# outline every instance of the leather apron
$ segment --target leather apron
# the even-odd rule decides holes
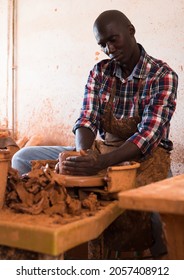
[[[128,251],[144,250],[148,248],[152,245],[153,241],[151,230],[151,221],[150,219],[151,213],[147,212],[126,210],[123,214],[114,221],[104,233],[105,242],[111,250]],[[138,113],[138,97],[140,90],[140,85],[138,89],[135,107],[135,113],[134,117],[118,119],[113,115],[113,101],[115,94],[116,83],[115,83],[104,112],[101,121],[103,129],[106,130],[105,141],[96,140],[95,143],[96,149],[101,153],[107,153],[115,149],[121,145],[132,135],[137,131],[137,126],[141,119]],[[157,147],[152,154],[142,160],[134,159],[135,161],[140,162],[140,167],[138,170],[136,178],[136,187],[141,186],[167,178],[168,173],[170,166],[170,153],[161,147]]]
[[[139,115],[139,111],[138,104],[140,88],[142,87],[141,83],[138,88],[135,105],[135,113],[134,117],[118,119],[113,115],[113,100],[115,95],[116,89],[116,83],[114,83],[109,99],[108,103],[106,105],[103,116],[101,118],[101,123],[102,127],[106,133],[104,141],[98,140],[95,141],[95,150],[103,154],[108,153],[120,146],[130,137],[137,131],[137,126],[141,119]],[[170,167],[171,160],[170,159],[170,152],[161,146],[158,146],[153,150],[151,154],[146,156],[141,159],[132,159],[140,163],[140,167],[138,170],[136,180],[136,186],[142,186],[165,179],[167,178]]]

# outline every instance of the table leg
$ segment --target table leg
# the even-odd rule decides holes
[[[103,234],[102,234],[96,239],[92,240],[88,242],[88,259],[95,260],[99,259],[103,259],[104,257],[104,241]]]
[[[64,255],[63,253],[56,256],[46,254],[37,252],[30,251],[28,250],[20,249],[12,247],[0,245],[0,260],[62,260],[64,259]]]
[[[164,229],[166,237],[168,250],[168,258],[171,260],[184,260],[184,215],[168,214],[161,214],[161,217],[164,225]]]

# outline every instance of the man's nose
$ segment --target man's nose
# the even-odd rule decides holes
[[[106,46],[106,52],[107,54],[111,54],[115,52],[115,48],[113,44],[111,43],[107,43]]]

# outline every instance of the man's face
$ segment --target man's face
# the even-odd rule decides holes
[[[115,22],[111,22],[111,23],[104,25],[106,24],[98,24],[98,26],[94,26],[94,34],[98,44],[100,45],[103,52],[110,57],[110,59],[114,60],[118,62],[122,65],[124,64],[128,64],[131,60],[134,51],[135,41],[134,35],[135,31],[133,26],[131,25],[123,26]]]

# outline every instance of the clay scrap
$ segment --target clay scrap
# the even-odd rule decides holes
[[[75,215],[80,215],[82,211],[95,211],[100,207],[100,203],[98,199],[96,194],[92,192],[87,195],[83,200],[80,200],[75,188],[66,189],[65,184],[65,175],[57,174],[53,169],[54,164],[51,162],[52,168],[47,164],[41,167],[39,163],[34,162],[32,170],[28,173],[20,177],[16,169],[10,168],[8,174],[7,186],[5,203],[5,207],[11,208],[13,211],[25,213],[35,215],[43,213],[50,215],[57,214],[62,215],[66,214]]]

